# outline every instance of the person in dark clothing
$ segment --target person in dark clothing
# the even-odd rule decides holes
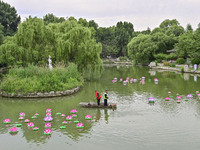
[[[100,93],[96,90],[95,91],[97,101],[97,105],[100,106],[100,101],[101,97]]]
[[[106,93],[104,95],[104,106],[108,106],[107,102],[108,96],[108,91],[106,89]]]

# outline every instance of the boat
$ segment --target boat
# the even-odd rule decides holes
[[[82,107],[93,108],[109,108],[116,109],[117,106],[116,103],[108,103],[108,105],[106,106],[104,106],[104,103],[100,103],[99,107],[97,104],[98,103],[92,102],[81,102],[79,103]]]

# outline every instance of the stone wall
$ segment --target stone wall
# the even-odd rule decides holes
[[[28,93],[27,94],[21,93],[7,93],[4,91],[0,91],[0,95],[4,97],[15,98],[47,98],[52,97],[65,96],[73,94],[79,91],[80,89],[80,87],[76,87],[76,88],[70,90],[62,91],[57,91],[43,92],[45,93],[40,92]]]

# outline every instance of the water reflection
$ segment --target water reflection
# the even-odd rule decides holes
[[[0,138],[3,143],[12,138],[8,132],[10,128],[16,126],[17,123],[22,123],[22,127],[19,127],[19,133],[14,137],[21,138],[24,143],[37,143],[46,145],[52,142],[52,148],[57,148],[53,145],[59,145],[61,139],[68,142],[62,143],[63,147],[70,143],[80,144],[73,149],[82,148],[83,144],[86,148],[89,143],[96,145],[96,141],[97,137],[101,141],[105,141],[106,135],[119,135],[114,139],[108,139],[113,143],[112,146],[121,143],[121,141],[129,141],[131,142],[125,145],[130,149],[132,149],[134,143],[141,145],[143,144],[143,139],[150,142],[147,138],[154,139],[162,134],[155,135],[156,132],[150,132],[158,130],[166,135],[175,130],[171,127],[171,123],[179,129],[180,123],[187,123],[188,121],[184,122],[180,119],[186,120],[192,118],[194,119],[193,124],[198,126],[200,115],[200,102],[197,96],[195,95],[193,99],[186,101],[184,100],[188,94],[196,94],[195,92],[200,89],[200,82],[199,77],[190,78],[191,74],[178,74],[173,72],[163,71],[149,72],[149,68],[136,68],[131,66],[122,67],[113,66],[111,67],[106,67],[101,75],[101,78],[88,81],[85,83],[83,88],[77,94],[67,97],[63,97],[43,99],[14,99],[0,98],[0,121]],[[117,103],[117,110],[113,111],[110,109],[96,109],[81,108],[79,105],[80,102],[87,102],[94,99],[94,89],[98,89],[102,96],[105,90],[109,90],[109,102]],[[72,109],[78,109],[77,118],[73,119],[84,123],[84,129],[77,129],[76,124],[72,121],[67,124],[65,129],[60,129],[62,123],[66,118],[56,114],[59,112],[69,116]],[[51,136],[45,136],[43,132],[45,128],[43,119],[46,113],[45,110],[51,107],[53,120],[51,128],[53,132]],[[19,112],[26,112],[26,118],[31,120],[36,126],[40,128],[39,131],[33,131],[27,128],[27,124],[19,120]],[[125,87],[123,83],[118,81],[113,84],[112,81],[114,77],[125,80],[127,77],[137,79],[137,82],[128,83]],[[2,121],[6,118],[11,118],[11,125],[6,125],[2,124]],[[157,97],[154,103],[148,104],[148,97]],[[176,100],[177,93],[182,96],[181,102],[179,105]],[[169,96],[168,91],[172,92],[170,96],[174,96],[167,102],[164,98]],[[85,115],[92,115],[92,121],[85,120]],[[40,113],[39,117],[35,119],[30,118],[36,113]],[[162,129],[163,124],[167,126],[167,130]],[[143,76],[147,78],[143,81],[139,79]],[[160,81],[155,84],[154,80],[156,78]],[[189,133],[183,128],[181,132]],[[105,146],[101,145],[105,150],[109,144]],[[163,141],[158,138],[158,143]],[[7,139],[3,139],[7,135],[9,135]],[[120,145],[118,149],[125,147]],[[105,130],[104,134],[101,129]],[[33,149],[37,149],[37,147],[33,147]],[[196,130],[200,132],[197,127]],[[143,149],[149,149],[147,147]]]

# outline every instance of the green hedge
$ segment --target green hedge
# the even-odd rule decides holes
[[[60,66],[56,66],[52,71],[47,67],[41,67],[30,65],[28,67],[24,68],[23,67],[10,69],[9,74],[4,77],[2,83],[1,81],[0,89],[9,93],[18,93],[39,92],[61,91],[68,90],[74,88],[83,84],[83,79],[77,69],[77,66],[71,63],[67,66],[69,67]]]

